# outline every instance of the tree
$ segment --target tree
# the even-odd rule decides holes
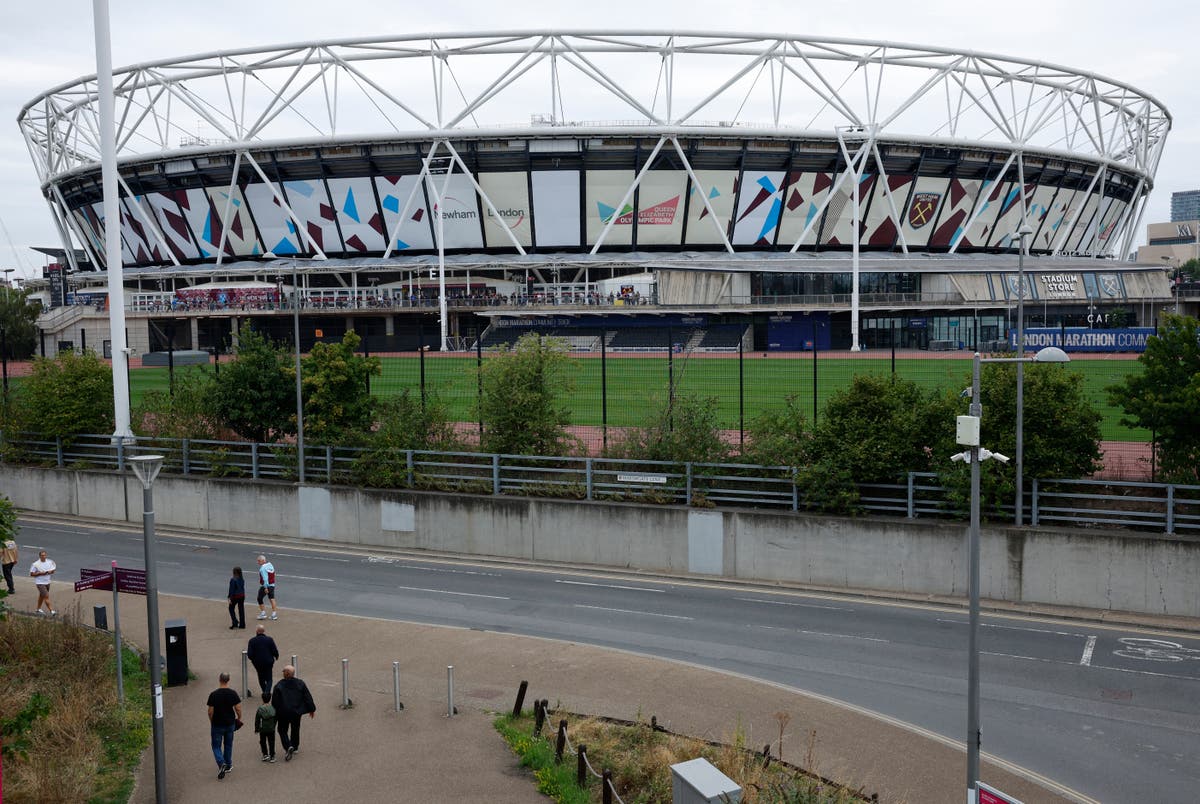
[[[609,452],[614,456],[638,460],[707,463],[719,463],[728,459],[729,447],[722,439],[718,416],[718,400],[714,397],[698,397],[680,394],[671,399],[653,401],[644,426],[628,429]]]
[[[1124,411],[1123,424],[1147,429],[1155,433],[1158,464],[1163,477],[1172,481],[1192,484],[1200,482],[1200,393],[1200,329],[1196,318],[1166,314],[1160,321],[1157,334],[1148,339],[1145,352],[1137,359],[1143,368],[1140,373],[1127,376],[1124,381],[1108,388],[1109,400]]]
[[[378,427],[368,438],[367,449],[355,463],[354,476],[357,481],[366,485],[386,488],[406,485],[408,472],[407,450],[459,451],[465,447],[449,418],[446,407],[433,395],[423,401],[406,388],[400,395],[383,400],[377,406]]]
[[[486,451],[509,454],[530,454],[553,455],[566,453],[574,443],[566,428],[570,418],[565,399],[573,387],[568,372],[570,361],[566,341],[558,338],[544,338],[535,333],[528,333],[520,337],[512,349],[486,361],[481,370],[483,395],[477,404],[477,412],[485,427],[481,445]]]
[[[1065,366],[1052,364],[1027,364],[1024,368],[1023,472],[1027,483],[1030,478],[1080,478],[1089,476],[1101,468],[1100,425],[1102,417],[1085,395],[1082,375]],[[981,384],[982,419],[980,424],[982,447],[1014,458],[1016,453],[1016,364],[982,365]],[[989,460],[981,465],[981,502],[986,508],[1013,504],[1016,489],[1014,460],[1006,465]],[[969,500],[969,466],[950,462],[950,455],[964,450],[948,436],[936,450],[935,457],[942,482],[962,504]],[[952,425],[954,416],[967,414],[968,398],[957,399],[951,392],[944,398],[955,408],[947,422]]]
[[[858,375],[848,388],[835,394],[830,400],[815,433],[812,459],[817,463],[844,467],[855,483],[893,483],[910,471],[931,471],[934,465],[935,449],[947,433],[953,433],[953,415],[946,400],[937,394],[925,391],[909,380],[888,376]]]
[[[378,357],[367,357],[354,353],[362,339],[352,330],[345,333],[341,342],[335,344],[317,343],[302,363],[302,384],[304,399],[305,435],[312,443],[329,444],[359,443],[365,439],[374,421],[374,401],[367,389],[368,377],[382,373]]]
[[[90,350],[81,354],[62,352],[54,358],[35,358],[31,373],[17,388],[13,400],[10,420],[14,429],[35,433],[44,438],[61,437],[69,444],[79,434],[112,434],[114,427],[113,381],[111,367]]]
[[[40,303],[30,300],[30,291],[26,289],[20,290],[4,288],[0,295],[0,329],[5,330],[3,339],[6,358],[10,360],[25,360],[34,354],[38,339],[37,320],[41,310]]]
[[[275,440],[285,434],[295,432],[295,400],[294,369],[290,366],[291,355],[266,337],[255,332],[247,322],[239,333],[236,359],[224,365],[219,375],[215,377],[210,398],[213,412],[219,420],[243,438],[257,442]]]

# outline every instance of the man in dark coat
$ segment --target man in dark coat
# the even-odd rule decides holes
[[[276,708],[281,746],[285,751],[285,762],[290,761],[299,748],[300,726],[302,716],[307,713],[311,719],[315,716],[316,707],[307,685],[301,680],[295,677],[295,668],[291,665],[286,665],[282,671],[283,678],[275,685],[271,703]]]
[[[247,646],[247,656],[257,672],[262,693],[270,693],[272,686],[272,673],[273,665],[279,654],[276,644],[272,637],[265,634],[265,627],[261,624],[256,627],[256,635],[249,640]]]

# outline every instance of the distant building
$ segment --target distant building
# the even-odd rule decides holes
[[[1191,259],[1200,259],[1200,220],[1193,219],[1166,223],[1152,223],[1147,226],[1147,245],[1139,248],[1136,262],[1146,264],[1167,264],[1177,266]]]
[[[1195,221],[1200,218],[1200,190],[1173,192],[1171,200],[1171,222],[1178,222]]]

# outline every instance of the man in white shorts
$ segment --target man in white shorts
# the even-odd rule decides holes
[[[53,616],[58,613],[52,608],[49,594],[51,579],[56,570],[56,565],[54,561],[47,558],[46,550],[40,550],[39,559],[31,565],[30,575],[34,578],[38,594],[38,599],[36,612],[41,613],[43,604],[45,605],[46,613]]]

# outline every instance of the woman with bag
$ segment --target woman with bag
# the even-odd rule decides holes
[[[229,629],[245,629],[245,614],[244,610],[245,592],[244,578],[240,567],[236,566],[232,570],[232,575],[229,581],[228,596],[229,603],[228,608],[232,623]]]

